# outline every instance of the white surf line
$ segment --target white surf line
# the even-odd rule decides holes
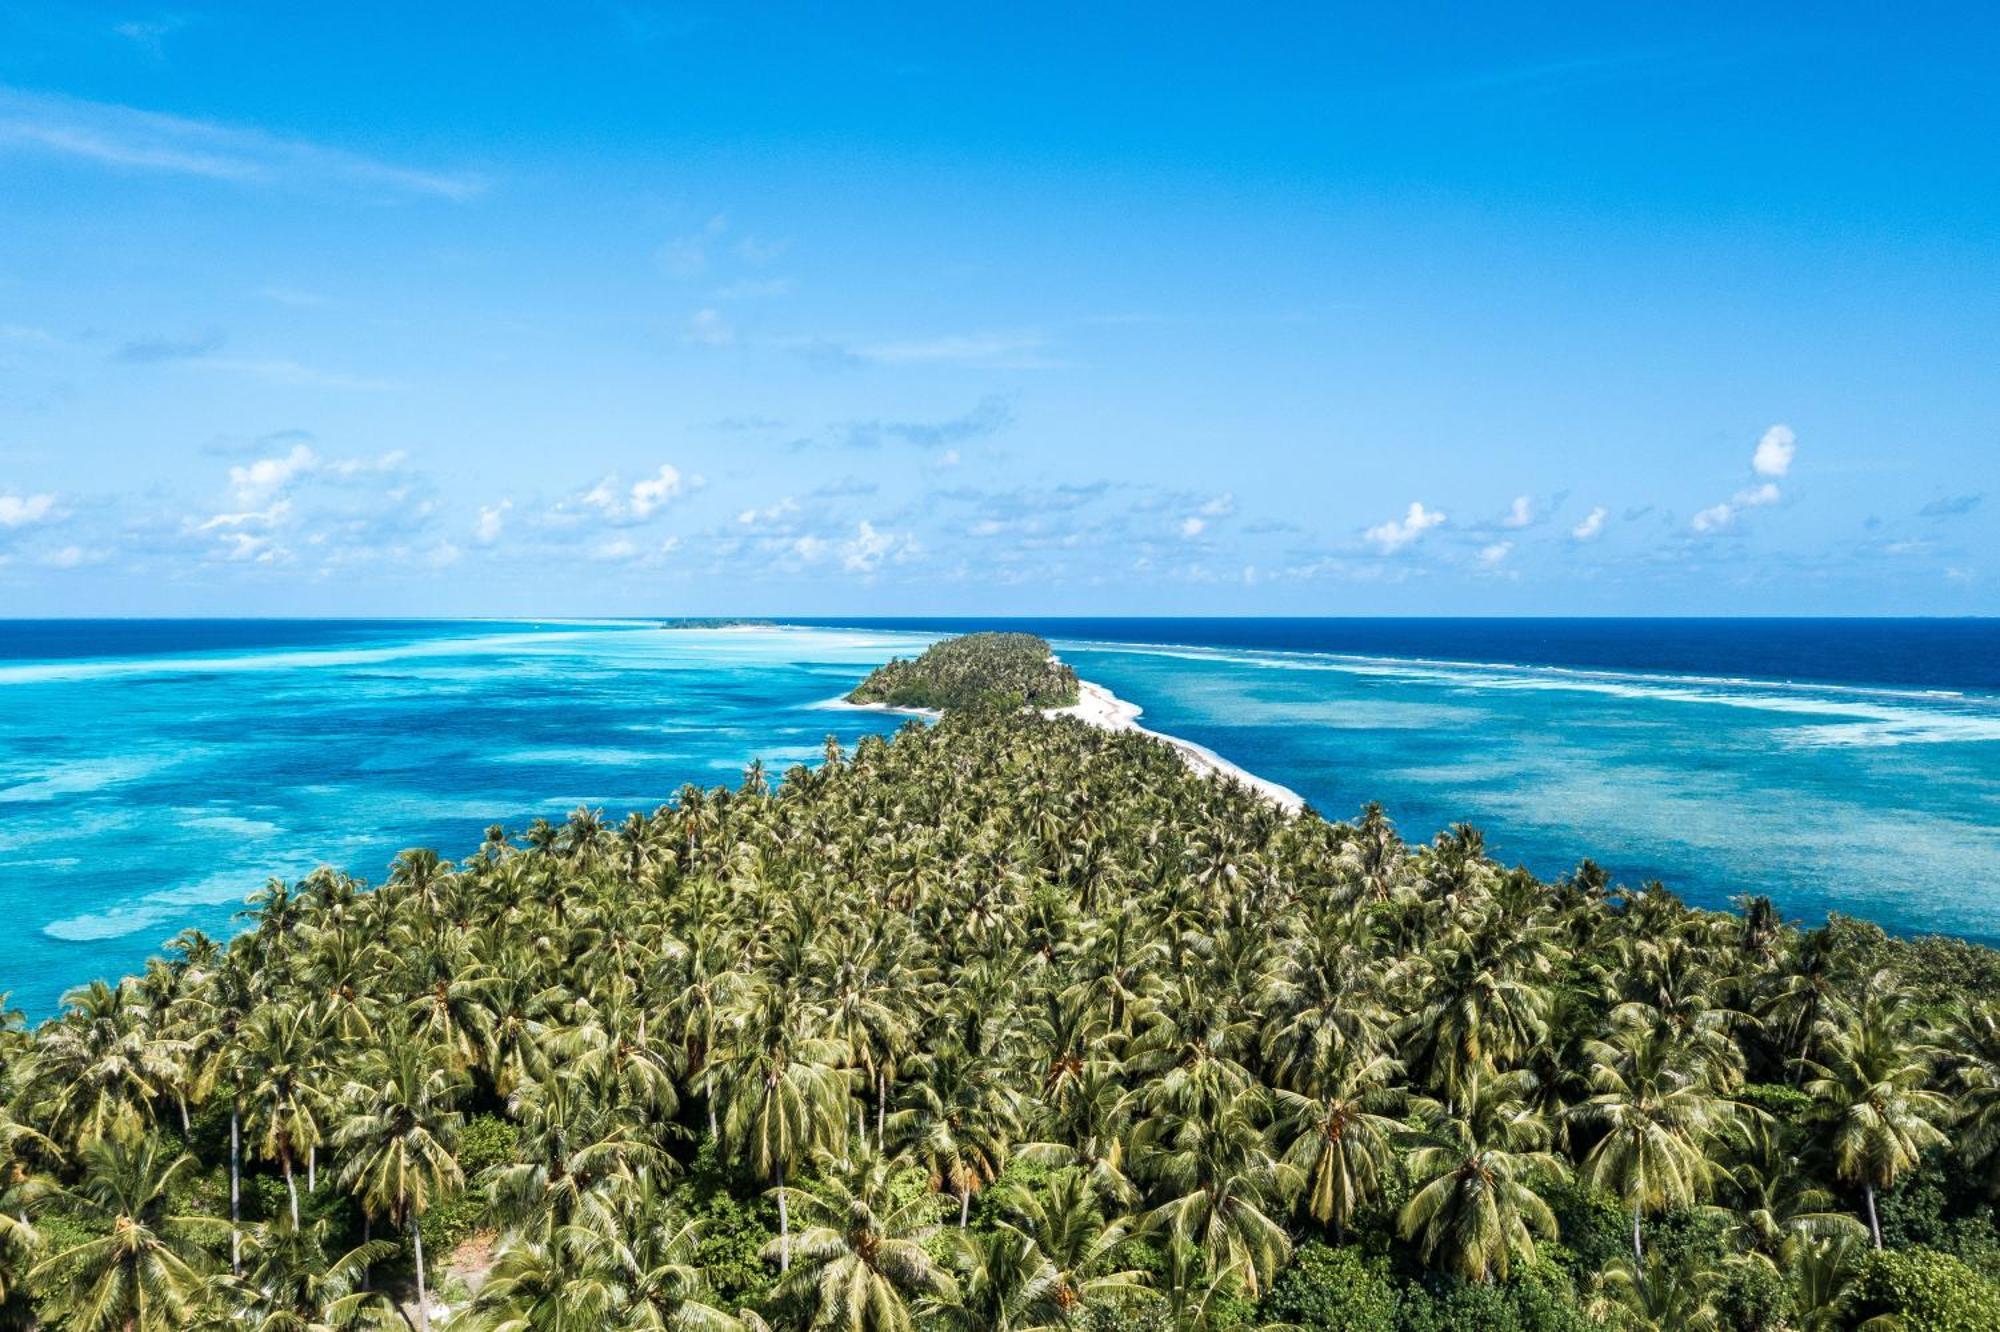
[[[1292,814],[1302,811],[1305,799],[1289,788],[1261,777],[1233,763],[1208,748],[1184,739],[1137,725],[1142,707],[1121,699],[1100,685],[1079,679],[1079,702],[1068,707],[1042,710],[1043,717],[1071,716],[1093,727],[1112,732],[1133,731],[1169,745],[1196,774],[1235,780]],[[812,705],[818,709],[859,711],[918,717],[935,723],[944,715],[939,710],[874,703],[856,703],[837,697]]]
[[[1071,716],[1089,725],[1111,732],[1131,731],[1151,737],[1173,748],[1196,774],[1238,781],[1292,814],[1304,809],[1304,799],[1291,789],[1253,774],[1201,745],[1140,726],[1136,721],[1142,710],[1140,706],[1121,699],[1100,685],[1079,679],[1079,702],[1068,707],[1042,710],[1045,717]]]
[[[872,712],[881,714],[920,717],[934,722],[942,718],[943,714],[940,710],[917,707],[904,707],[878,703],[855,703],[843,697],[835,697],[810,706],[816,709]]]

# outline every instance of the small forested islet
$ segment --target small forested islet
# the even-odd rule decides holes
[[[1061,708],[1077,703],[1080,686],[1074,670],[1054,657],[1047,642],[1038,636],[1016,632],[981,632],[940,640],[913,659],[896,658],[875,669],[846,697],[852,703],[935,711],[1014,707]]]
[[[1755,896],[1730,913],[1692,909],[1660,886],[1614,887],[1590,863],[1552,883],[1494,862],[1464,825],[1407,845],[1379,808],[1336,824],[1190,772],[1165,744],[1037,715],[1039,680],[963,681],[976,706],[773,777],[754,763],[734,789],[687,789],[657,811],[493,830],[456,862],[413,849],[374,890],[332,870],[265,887],[233,940],[184,933],[141,976],[74,990],[60,1017],[0,1034],[0,1323],[64,1329],[427,1327],[494,1329],[1208,1329],[1282,1326],[1355,1332],[1513,1332],[1520,1329],[1962,1330],[2000,1326],[2000,967],[1987,949],[1945,940],[1900,941],[1848,918],[1800,928]]]

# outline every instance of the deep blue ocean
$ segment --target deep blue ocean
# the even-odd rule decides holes
[[[0,621],[0,991],[37,1017],[80,981],[132,970],[182,927],[228,932],[243,898],[271,875],[293,878],[323,862],[378,880],[397,850],[431,844],[448,856],[472,850],[485,827],[599,805],[611,817],[664,802],[684,783],[732,782],[753,756],[777,769],[815,757],[824,738],[893,730],[898,718],[826,706],[877,662],[971,627],[1021,627],[1045,634],[1080,673],[1144,707],[1143,724],[1202,743],[1342,817],[1378,799],[1413,841],[1461,819],[1483,827],[1492,854],[1555,875],[1589,855],[1629,884],[1654,879],[1705,905],[1768,892],[1795,918],[1845,910],[1902,931],[1944,931],[2000,943],[2000,620],[1593,620],[943,619],[803,621],[766,629],[667,629],[655,621]]]

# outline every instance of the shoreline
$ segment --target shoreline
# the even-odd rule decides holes
[[[944,716],[941,710],[918,707],[903,707],[879,703],[854,703],[843,697],[837,696],[812,705],[816,709],[872,712],[881,714],[917,717],[936,722]]]
[[[1072,717],[1094,727],[1111,732],[1129,731],[1148,736],[1171,747],[1194,772],[1205,777],[1218,777],[1240,783],[1292,815],[1304,810],[1305,800],[1290,788],[1256,775],[1202,745],[1137,724],[1142,708],[1091,682],[1079,679],[1079,701],[1069,707],[1043,710],[1044,717]]]
[[[1113,732],[1133,731],[1169,746],[1196,775],[1235,781],[1292,815],[1304,810],[1305,800],[1289,788],[1247,770],[1200,744],[1138,725],[1141,706],[1120,698],[1104,687],[1079,678],[1079,702],[1067,707],[1040,710],[1044,718],[1071,717],[1097,729]],[[871,712],[886,715],[917,717],[934,723],[944,716],[940,710],[873,703],[853,703],[840,696],[813,705],[816,709]]]

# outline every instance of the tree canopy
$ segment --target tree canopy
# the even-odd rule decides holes
[[[1990,954],[1963,944],[1898,940],[1846,918],[1803,929],[1758,899],[1733,912],[1692,909],[1661,886],[1615,887],[1591,863],[1554,882],[1494,862],[1469,827],[1408,844],[1379,808],[1336,823],[1190,771],[1167,745],[1014,708],[971,707],[736,788],[696,789],[616,823],[594,810],[489,836],[457,861],[414,850],[372,891],[328,869],[262,890],[236,939],[184,934],[142,975],[74,990],[58,1018],[0,1031],[0,1325],[78,1328],[441,1326],[450,1328],[1093,1329],[1103,1332],[1273,1326],[1400,1332],[1440,1329],[1849,1329],[1886,1314],[1936,1328],[1999,1306],[2000,992]],[[1046,677],[1046,644],[1008,652]]]

